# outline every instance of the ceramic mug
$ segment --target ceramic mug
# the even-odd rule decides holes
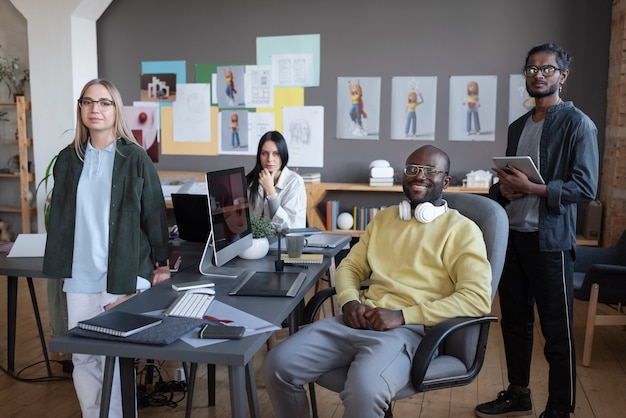
[[[287,253],[290,258],[297,258],[301,257],[303,249],[307,246],[308,242],[304,235],[294,234],[286,234],[287,246]]]

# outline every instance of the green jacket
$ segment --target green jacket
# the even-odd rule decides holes
[[[151,280],[156,261],[168,259],[170,251],[168,237],[166,210],[160,180],[152,162],[145,151],[135,144],[120,137],[116,143],[116,153],[114,162],[111,195],[109,227],[109,253],[107,283],[107,292],[115,294],[128,294],[136,291],[136,277],[140,276]],[[43,267],[43,272],[48,275],[65,278],[71,277],[73,256],[77,189],[83,166],[74,149],[69,146],[60,152],[54,167],[54,182]]]

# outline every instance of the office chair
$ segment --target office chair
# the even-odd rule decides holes
[[[394,400],[402,399],[421,392],[469,384],[479,372],[482,366],[485,354],[490,323],[498,319],[492,315],[486,315],[482,317],[460,317],[447,320],[433,327],[426,333],[415,354],[411,372],[411,383],[396,394]],[[447,201],[449,206],[474,221],[482,230],[492,271],[492,300],[495,295],[503,268],[508,240],[509,221],[505,211],[498,203],[484,196],[462,193],[444,193],[443,197]],[[314,418],[318,418],[315,397],[315,383],[335,392],[343,390],[348,368],[343,368],[330,371],[309,384],[309,394]],[[335,294],[335,288],[327,288],[315,294],[306,306],[302,318],[302,325],[314,322],[319,309],[327,298]],[[392,417],[391,406],[387,412],[386,417]]]
[[[591,355],[595,326],[608,326],[626,325],[626,315],[624,311],[624,304],[626,304],[626,231],[624,231],[615,246],[605,248],[581,246],[577,247],[576,258],[574,266],[574,298],[584,301],[588,301],[587,319],[583,353],[582,366],[590,366]]]

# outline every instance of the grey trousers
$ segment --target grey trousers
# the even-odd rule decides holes
[[[409,325],[386,331],[352,329],[343,323],[342,316],[320,320],[305,327],[271,349],[265,359],[262,372],[267,391],[275,411],[277,418],[302,418],[310,416],[309,405],[304,385],[315,380],[327,371],[342,368],[349,368],[343,391],[339,393],[345,409],[344,417],[355,418],[382,417],[394,395],[410,382],[410,371],[413,355],[424,334],[424,327],[420,325]]]

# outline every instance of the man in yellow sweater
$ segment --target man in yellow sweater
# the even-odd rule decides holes
[[[413,353],[424,335],[425,329],[447,319],[460,316],[481,316],[491,310],[491,272],[481,231],[478,226],[455,210],[447,208],[441,192],[449,185],[449,158],[445,152],[428,144],[416,150],[407,158],[404,170],[403,189],[409,201],[388,208],[378,213],[358,242],[339,266],[335,274],[338,299],[343,315],[318,321],[304,328],[268,352],[263,367],[263,375],[270,398],[278,418],[309,417],[309,406],[304,385],[330,370],[349,366],[348,376],[340,396],[345,408],[344,417],[383,417],[393,396],[410,382],[410,371]],[[360,295],[360,284],[370,279],[370,287]]]

